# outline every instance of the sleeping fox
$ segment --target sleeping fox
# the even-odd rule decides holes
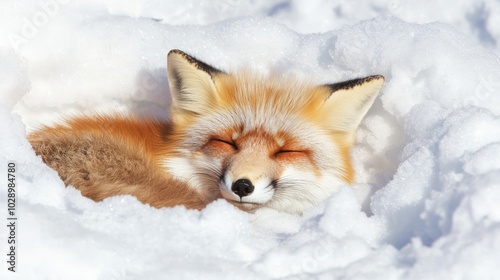
[[[377,75],[327,85],[316,85],[295,78],[274,76],[264,77],[244,71],[229,73],[219,70],[179,50],[171,50],[168,55],[168,78],[172,100],[169,120],[147,119],[134,116],[112,115],[95,115],[76,117],[51,127],[45,127],[27,136],[35,151],[47,165],[56,170],[64,182],[80,190],[82,194],[96,201],[115,195],[129,194],[154,207],[169,207],[180,205],[194,209],[201,209],[214,200],[222,197],[239,208],[249,212],[264,207],[299,215],[303,210],[320,202],[346,184],[352,183],[355,176],[350,157],[358,125],[374,101],[384,82],[384,77]]]

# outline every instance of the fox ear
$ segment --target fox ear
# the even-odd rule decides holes
[[[362,119],[372,105],[384,82],[384,77],[380,75],[376,75],[363,78],[351,80],[333,84],[325,85],[331,92],[324,104],[327,113],[329,125],[331,129],[338,131],[349,133],[355,132]]]
[[[173,109],[180,109],[180,112],[197,115],[202,114],[208,110],[216,99],[217,90],[214,81],[214,76],[223,72],[179,50],[174,49],[169,52],[167,61],[168,65],[168,78],[172,100],[172,105]]]

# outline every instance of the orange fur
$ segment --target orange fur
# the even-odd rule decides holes
[[[112,196],[123,194],[130,194],[135,196],[141,201],[156,207],[171,207],[177,205],[184,205],[188,208],[201,209],[209,202],[193,190],[187,187],[185,183],[177,180],[170,174],[163,172],[158,163],[161,157],[167,156],[170,151],[169,146],[176,145],[165,140],[170,136],[170,123],[151,120],[141,120],[117,116],[112,117],[96,116],[71,119],[64,125],[58,125],[54,127],[46,127],[32,134],[28,138],[37,154],[41,156],[44,162],[58,172],[65,184],[74,186],[80,190],[82,194],[97,201]]]

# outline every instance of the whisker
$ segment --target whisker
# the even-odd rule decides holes
[[[295,203],[299,202],[304,205],[306,201],[315,205],[318,201],[318,197],[311,192],[307,191],[307,188],[314,188],[318,190],[323,193],[325,198],[329,195],[322,186],[313,181],[294,178],[294,176],[286,176],[276,180],[276,201],[287,200],[291,203]]]

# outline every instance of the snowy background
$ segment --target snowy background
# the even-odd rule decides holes
[[[426,1],[231,0],[104,1],[36,0],[38,1],[0,1],[0,217],[7,217],[7,162],[17,163],[18,203],[18,273],[6,271],[7,227],[0,225],[0,279],[237,279],[353,279],[500,279],[500,2],[496,0]],[[154,209],[129,196],[114,197],[96,204],[72,188],[65,188],[57,174],[36,157],[25,137],[28,131],[71,114],[89,111],[119,111],[166,117],[169,100],[165,68],[167,52],[173,48],[181,49],[223,70],[245,67],[262,72],[274,71],[310,77],[319,83],[332,82],[379,73],[386,77],[386,85],[362,124],[353,154],[358,177],[353,188],[346,187],[300,218],[272,212],[263,212],[253,215],[239,211],[224,201],[217,201],[202,211],[188,211],[182,208]]]

